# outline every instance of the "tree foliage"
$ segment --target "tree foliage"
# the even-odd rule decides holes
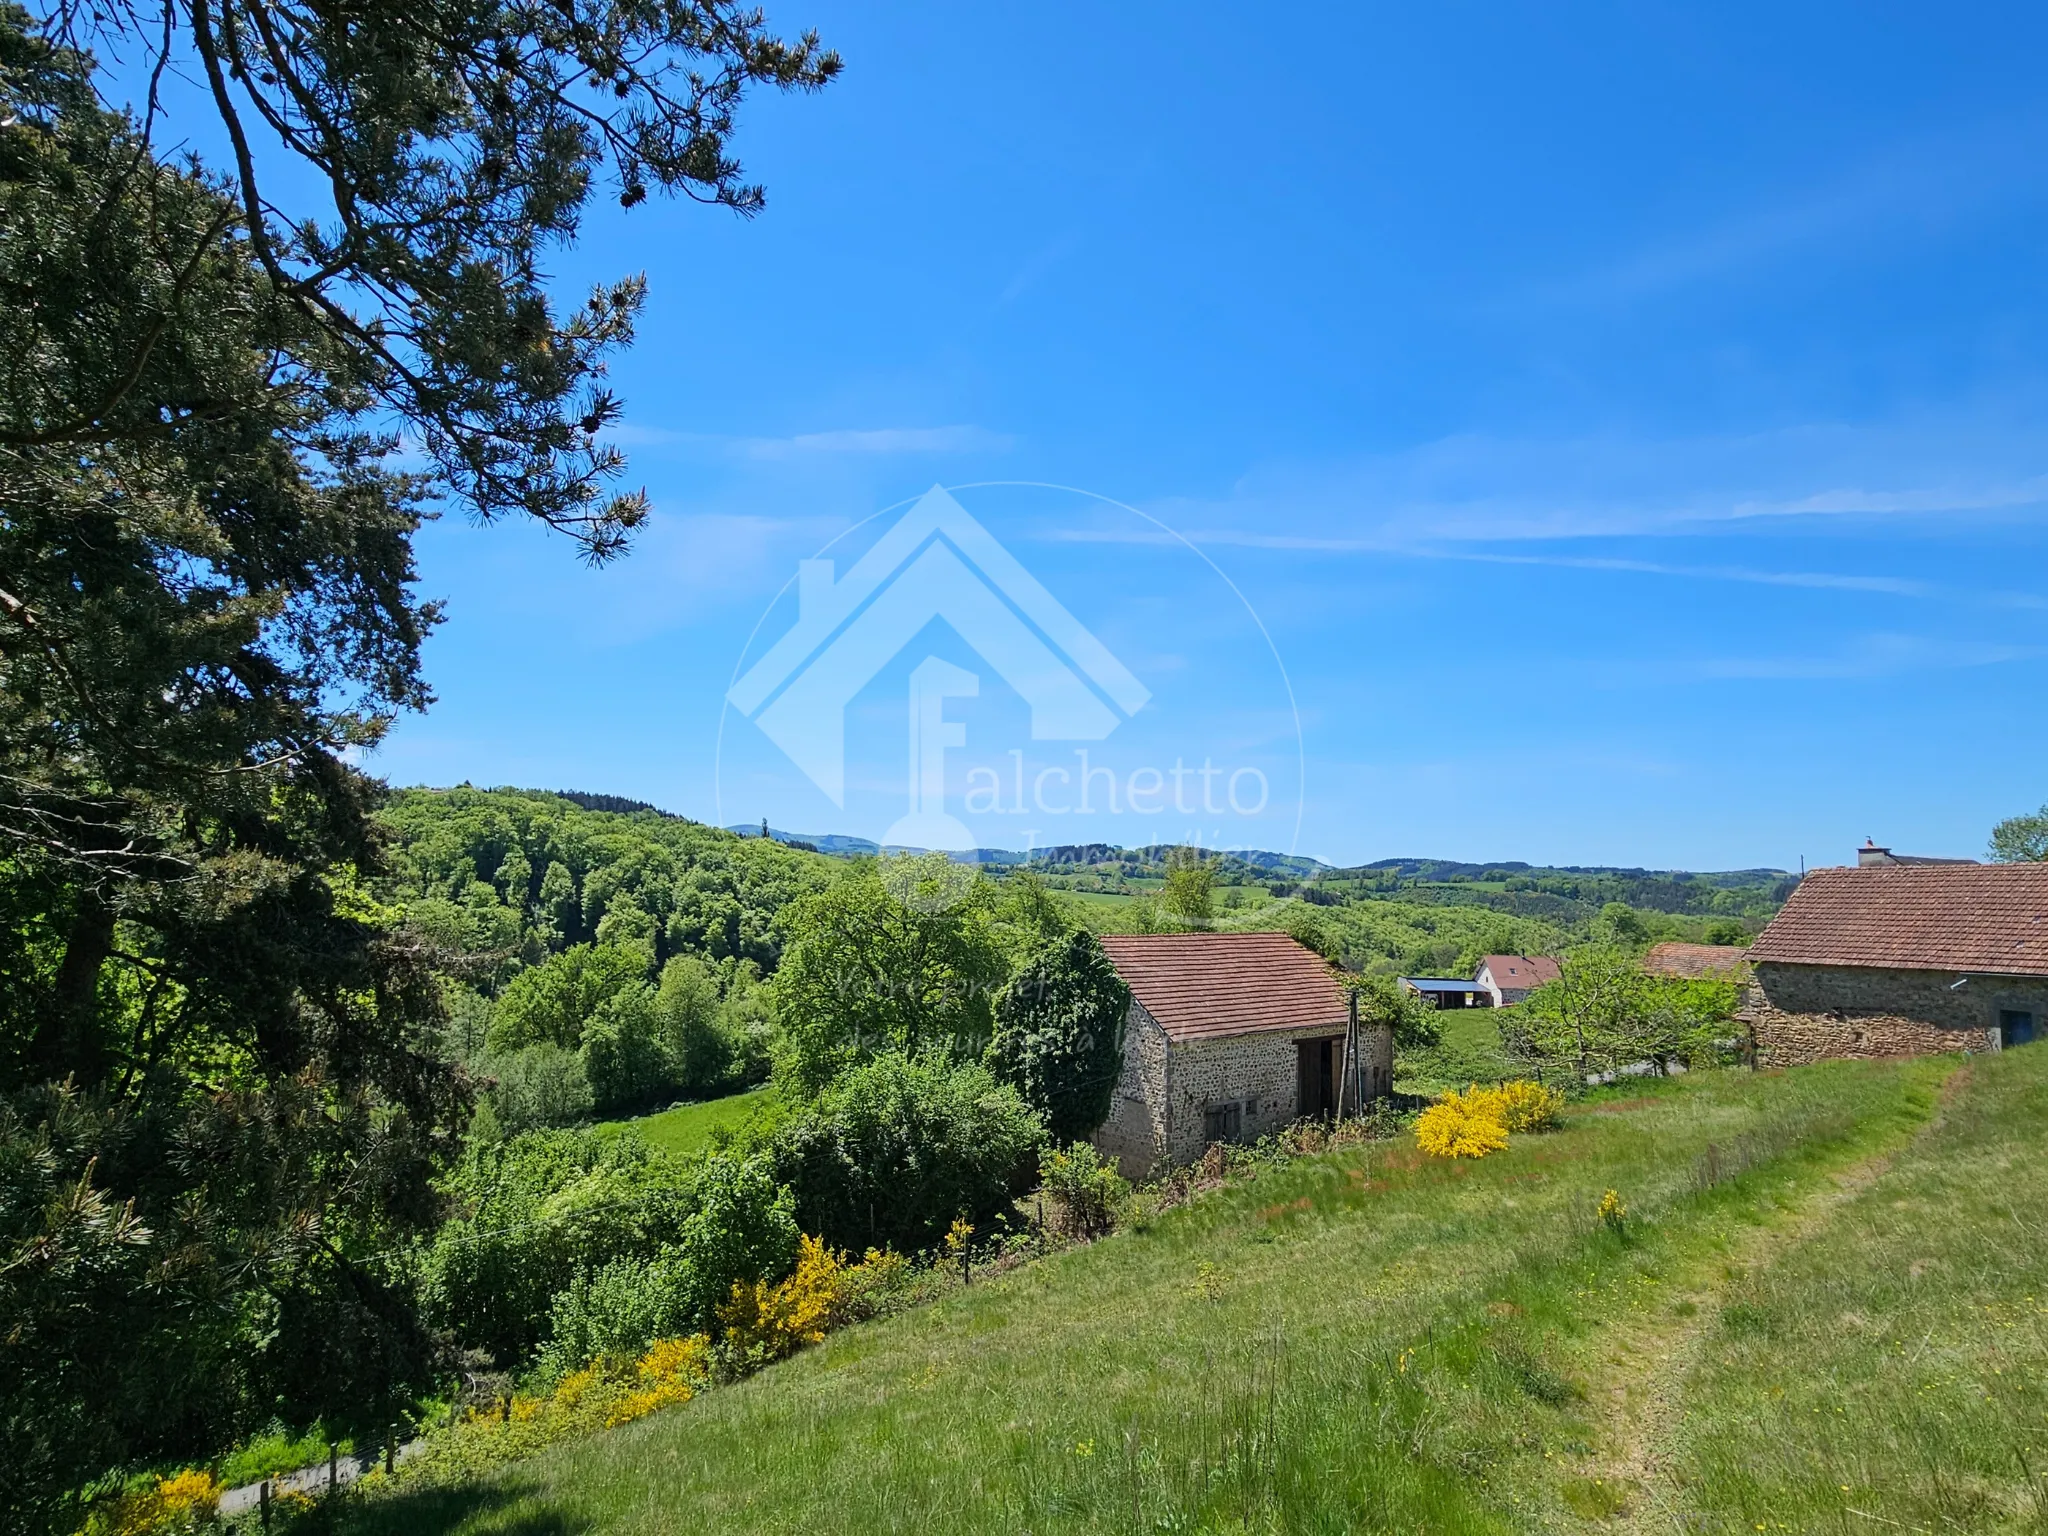
[[[1609,945],[1588,945],[1563,956],[1560,977],[1538,989],[1503,1019],[1503,1035],[1510,1048],[1534,1061],[1568,1068],[1578,1074],[1604,1073],[1644,1064],[1661,1074],[1672,1062],[1705,1060],[1718,1053],[1730,1032],[1738,988],[1731,981],[1646,975],[1631,952]]]
[[[424,1380],[432,1356],[378,1255],[432,1221],[429,1175],[447,1153],[465,1094],[439,1050],[440,993],[426,948],[401,936],[364,884],[379,868],[373,788],[343,756],[376,740],[391,712],[424,703],[417,648],[435,613],[412,592],[418,482],[380,467],[388,440],[362,426],[370,398],[355,360],[274,287],[238,226],[235,207],[195,168],[162,165],[131,123],[95,105],[84,60],[54,49],[12,8],[0,10],[0,694],[0,1309],[0,1524],[29,1531],[61,1520],[62,1493],[111,1465],[204,1452],[272,1414],[374,1414]],[[304,1371],[312,1339],[328,1351],[320,1371]]]
[[[2039,811],[2007,818],[1994,827],[1989,842],[1989,855],[1996,863],[2048,861],[2048,805],[2044,805]]]
[[[1389,1027],[1397,1050],[1425,1050],[1440,1046],[1442,1039],[1442,1016],[1440,1010],[1401,986],[1395,979],[1387,977],[1348,975],[1343,978],[1356,997],[1361,1025]]]
[[[783,42],[756,12],[724,0],[491,0],[370,0],[339,10],[307,0],[51,0],[49,15],[58,37],[81,46],[101,38],[151,80],[144,124],[156,127],[160,73],[171,67],[195,80],[229,147],[213,222],[234,230],[285,324],[320,341],[385,411],[411,424],[440,488],[483,519],[521,512],[573,533],[595,559],[614,555],[645,512],[645,495],[607,493],[623,461],[600,437],[620,408],[601,382],[608,356],[630,340],[644,285],[635,277],[604,285],[564,313],[547,287],[546,256],[575,238],[593,195],[608,181],[628,208],[658,189],[753,214],[763,201],[729,151],[737,107],[750,86],[812,90],[836,75],[840,61],[811,35]],[[118,392],[84,400],[45,431],[92,443],[131,419]]]
[[[1206,925],[1214,917],[1214,870],[1211,863],[1198,848],[1176,848],[1169,854],[1165,878],[1159,903],[1165,912],[1184,923],[1194,926]]]
[[[988,1062],[998,1079],[1012,1085],[1043,1118],[1054,1141],[1063,1145],[1089,1136],[1107,1117],[1123,1065],[1125,1025],[1131,993],[1093,936],[1075,929],[1046,940],[1025,961],[998,998]]]
[[[645,809],[626,813],[585,809],[576,799],[537,791],[462,789],[400,791],[378,815],[390,836],[389,877],[379,892],[403,907],[414,924],[463,916],[444,931],[469,934],[462,946],[487,967],[480,984],[493,991],[521,969],[577,944],[632,941],[648,948],[648,978],[676,954],[696,955],[712,968],[725,992],[749,963],[757,976],[774,971],[786,941],[790,904],[827,884],[836,866],[820,856]]]
[[[1005,946],[995,920],[995,893],[986,878],[937,854],[883,859],[851,870],[827,888],[799,900],[786,917],[792,940],[773,982],[790,1081],[800,1092],[817,1093],[839,1072],[881,1052],[943,1052],[964,1060],[978,1059],[991,1037],[993,998],[1008,978]]]
[[[588,1131],[547,1131],[473,1148],[450,1184],[458,1213],[439,1233],[424,1263],[427,1315],[464,1345],[507,1367],[525,1364],[564,1326],[570,1330],[568,1353],[605,1326],[605,1316],[634,1308],[658,1313],[686,1332],[705,1325],[734,1282],[782,1274],[795,1255],[796,1235],[789,1197],[779,1190],[766,1160],[725,1156],[683,1169],[632,1135],[602,1136]],[[659,1295],[628,1296],[633,1278],[659,1290]]]

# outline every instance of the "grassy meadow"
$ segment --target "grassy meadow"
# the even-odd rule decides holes
[[[1777,1074],[1726,1072],[1631,1085],[1574,1108],[1561,1132],[1524,1137],[1481,1163],[1426,1162],[1403,1140],[1306,1159],[1168,1213],[1147,1228],[1059,1254],[916,1312],[846,1330],[787,1363],[635,1425],[546,1453],[465,1488],[388,1494],[347,1510],[352,1532],[955,1531],[1831,1531],[2047,1529],[2040,1493],[2048,1252],[2037,1229],[2048,1181],[2033,1150],[2048,1085],[2048,1047],[1971,1062],[1841,1063]],[[1618,1232],[1594,1215],[1608,1188],[1629,1207]]]
[[[597,1127],[602,1132],[615,1134],[629,1129],[661,1151],[680,1157],[689,1156],[706,1149],[718,1130],[735,1131],[755,1117],[773,1114],[777,1101],[773,1088],[764,1087],[726,1097],[675,1106],[670,1109],[630,1119],[606,1122]]]

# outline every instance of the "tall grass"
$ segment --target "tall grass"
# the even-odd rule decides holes
[[[1936,1127],[1796,1245],[1735,1287],[1689,1395],[1691,1407],[1682,1435],[1687,1500],[1704,1514],[1743,1529],[2048,1532],[2048,1220],[2048,1047],[2034,1046],[1972,1061]]]
[[[834,1531],[1140,1530],[1493,1532],[1567,1514],[1600,1430],[1583,1378],[1585,1341],[1656,1294],[1655,1272],[1719,1241],[1724,1227],[1818,1182],[1827,1168],[1898,1135],[1926,1113],[1937,1068],[1842,1064],[1774,1078],[1731,1072],[1635,1086],[1477,1164],[1446,1165],[1391,1143],[1306,1159],[1167,1214],[1147,1229],[1059,1255],[926,1309],[848,1331],[764,1374],[618,1432],[551,1452],[463,1495],[387,1496],[350,1512],[357,1531],[715,1530]],[[1697,1171],[1709,1144],[1784,1150],[1702,1188]],[[1625,1193],[1636,1228],[1625,1241],[1599,1228],[1592,1214],[1605,1188]]]

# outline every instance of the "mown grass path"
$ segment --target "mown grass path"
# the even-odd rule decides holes
[[[1760,1420],[1751,1350],[1779,1297],[1777,1276],[1838,1234],[1919,1151],[1983,1120],[1978,1093],[1922,1138],[1951,1062],[1831,1065],[1782,1075],[1713,1074],[1631,1090],[1633,1098],[1575,1109],[1565,1131],[1526,1138],[1479,1164],[1438,1164],[1394,1143],[1311,1159],[1200,1201],[1139,1232],[1064,1254],[910,1315],[846,1331],[797,1359],[684,1407],[454,1489],[367,1500],[347,1513],[350,1530],[572,1536],[579,1532],[732,1531],[1525,1531],[1618,1529],[1864,1529],[1837,1509],[1767,1525],[1757,1499],[1786,1510],[1792,1465],[1768,1488],[1744,1484],[1714,1458],[1734,1415]],[[1986,1063],[2002,1123],[2022,1113],[2030,1091],[2004,1062]],[[1626,1240],[1602,1230],[1592,1214],[1605,1188],[1618,1189],[1634,1214]],[[1784,1281],[1781,1300],[1796,1333],[1798,1285]]]
[[[1690,1243],[1676,1242],[1661,1306],[1617,1322],[1603,1341],[1589,1372],[1589,1395],[1605,1419],[1594,1487],[1611,1487],[1622,1502],[1613,1517],[1615,1531],[1682,1532],[1697,1528],[1692,1502],[1679,1477],[1682,1464],[1675,1441],[1688,1416],[1688,1380],[1723,1327],[1722,1312],[1730,1297],[1752,1273],[1772,1265],[1782,1253],[1818,1239],[1839,1210],[1884,1178],[1903,1148],[1936,1133],[1958,1092],[1970,1082],[1971,1067],[1959,1063],[1943,1080],[1935,1112],[1924,1122],[1828,1174],[1823,1180],[1786,1189],[1778,1200],[1740,1213],[1748,1218],[1719,1233],[1704,1224]]]

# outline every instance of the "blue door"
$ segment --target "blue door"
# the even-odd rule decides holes
[[[2029,1011],[2001,1009],[1999,1015],[1999,1027],[2000,1043],[2002,1047],[2022,1045],[2033,1041],[2035,1037],[2035,1023],[2033,1014]]]

